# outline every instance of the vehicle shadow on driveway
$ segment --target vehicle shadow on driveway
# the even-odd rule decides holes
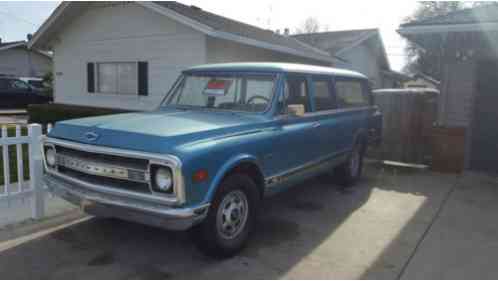
[[[10,279],[237,279],[268,279],[292,277],[313,278],[359,278],[378,258],[373,253],[381,252],[385,245],[376,246],[376,240],[367,241],[371,236],[368,229],[375,226],[382,228],[383,213],[370,215],[366,204],[385,205],[383,196],[372,198],[373,190],[380,190],[381,194],[417,194],[418,190],[408,190],[402,185],[381,184],[384,180],[382,173],[392,173],[376,167],[369,167],[366,175],[360,184],[352,190],[345,190],[335,185],[330,177],[323,176],[306,182],[265,202],[257,228],[247,248],[239,256],[225,260],[210,259],[196,250],[188,232],[172,232],[121,221],[105,219],[92,219],[63,229],[0,252],[0,277]],[[367,244],[375,248],[370,253]]]

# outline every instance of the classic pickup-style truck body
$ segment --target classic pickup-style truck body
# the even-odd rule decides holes
[[[301,65],[269,63],[241,63],[201,66],[185,70],[166,97],[159,109],[154,112],[132,113],[74,120],[57,123],[43,143],[46,183],[52,192],[98,216],[119,218],[173,230],[186,230],[193,227],[199,231],[199,245],[210,254],[225,256],[237,252],[243,245],[253,224],[260,200],[321,173],[335,171],[345,184],[353,184],[361,174],[363,155],[368,144],[380,140],[381,115],[372,102],[368,79],[359,73],[336,69]]]

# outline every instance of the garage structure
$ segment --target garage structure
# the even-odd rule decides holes
[[[425,48],[433,50],[439,50],[440,66],[442,74],[441,89],[438,112],[438,125],[448,130],[448,135],[453,135],[460,130],[465,141],[461,142],[464,147],[452,147],[448,145],[447,149],[456,154],[463,150],[464,160],[464,168],[479,171],[498,173],[498,4],[488,4],[481,6],[463,10],[419,21],[410,22],[401,26],[398,32],[408,39]]]

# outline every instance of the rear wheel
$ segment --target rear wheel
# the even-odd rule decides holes
[[[341,185],[348,187],[352,186],[361,178],[363,167],[363,160],[365,152],[365,143],[360,141],[355,144],[351,153],[348,158],[346,162],[337,167],[334,171],[334,173]]]
[[[210,256],[221,258],[231,257],[239,252],[246,244],[256,216],[256,210],[259,199],[257,186],[248,176],[235,174],[229,177],[222,182],[210,208],[206,219],[195,230],[197,245],[201,251]]]

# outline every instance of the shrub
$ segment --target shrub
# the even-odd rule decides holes
[[[45,124],[54,123],[60,121],[88,117],[100,116],[107,115],[130,112],[129,111],[116,109],[90,107],[70,105],[60,104],[42,104],[40,105],[31,105],[28,107],[29,123],[34,123]]]

